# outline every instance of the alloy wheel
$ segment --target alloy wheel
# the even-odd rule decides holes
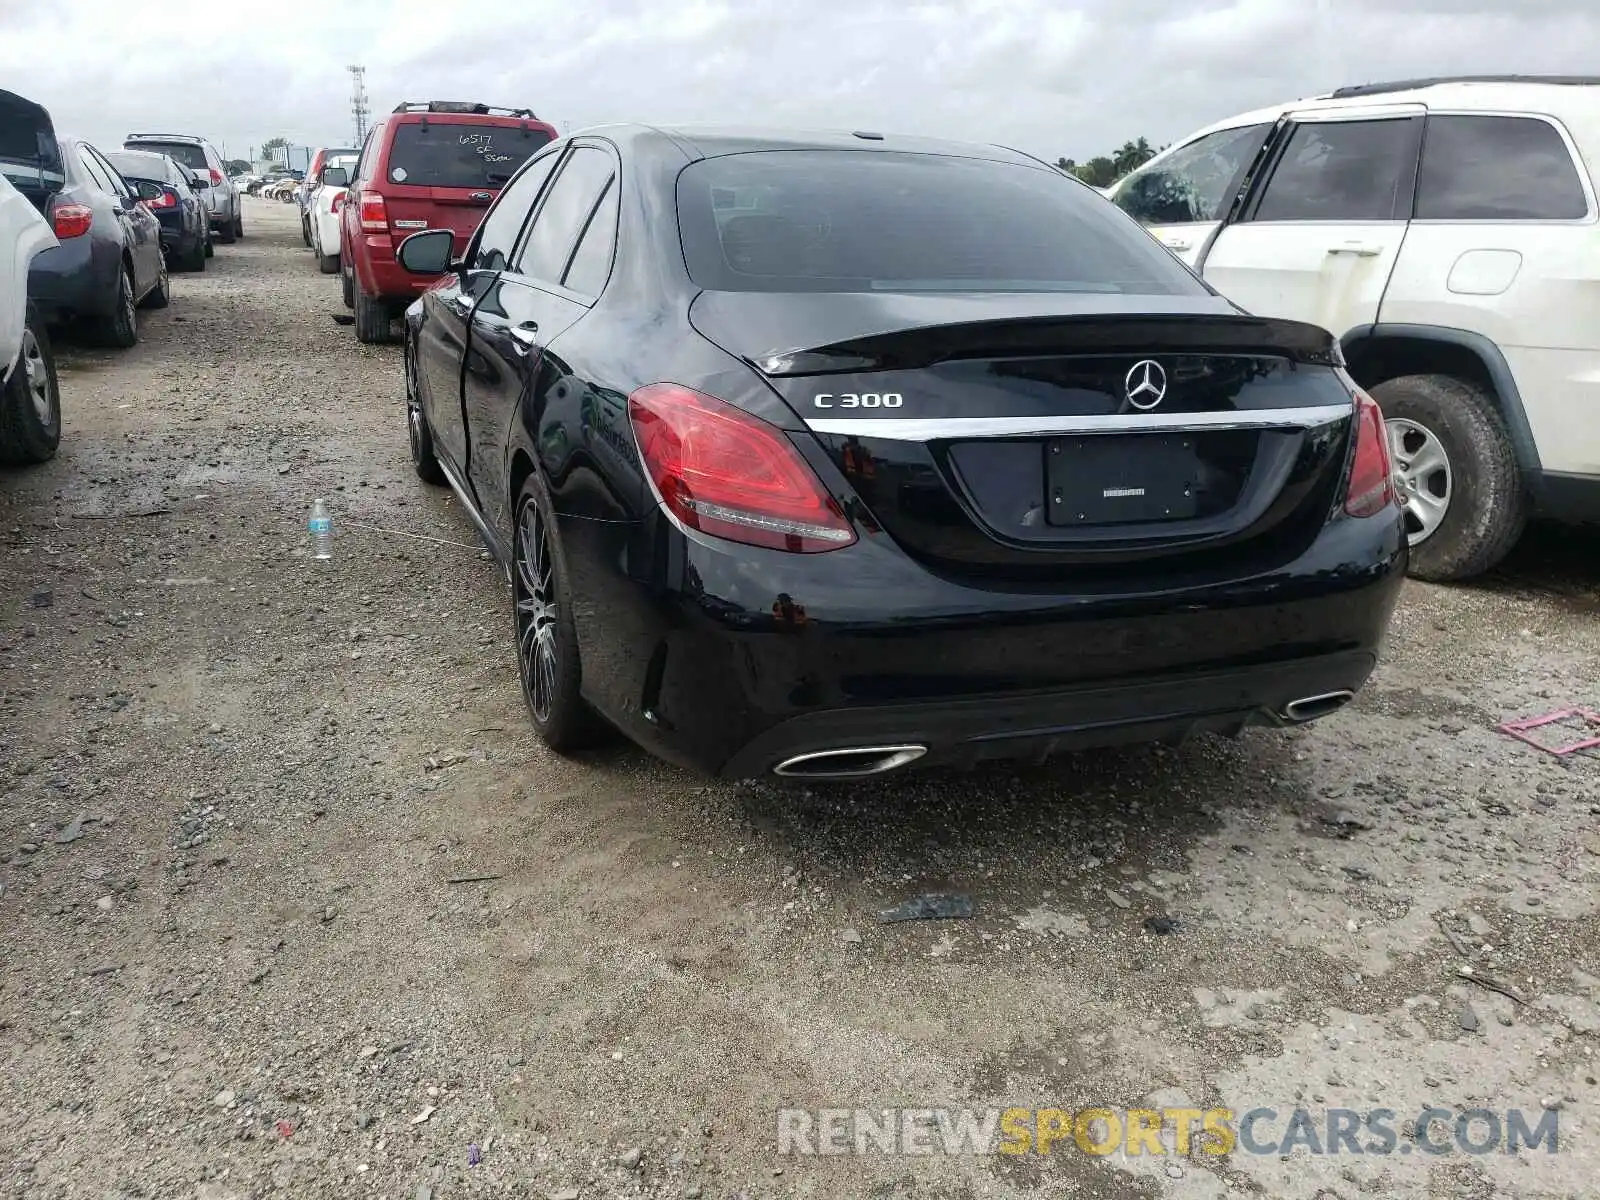
[[[529,499],[522,507],[518,520],[514,581],[515,614],[520,672],[527,701],[535,720],[542,724],[549,721],[554,707],[558,675],[556,624],[557,612],[552,560],[545,522],[536,504]]]
[[[408,340],[404,353],[404,373],[406,397],[408,435],[412,454],[414,461],[420,461],[422,445],[422,425],[423,417],[417,383],[417,366],[413,347]]]
[[[21,356],[26,384],[37,416],[42,425],[51,426],[55,420],[55,402],[51,392],[49,373],[41,347],[33,330],[25,327],[23,332]]]
[[[129,329],[135,329],[137,325],[137,303],[131,278],[125,271],[123,277],[123,282],[119,298],[122,309],[122,314],[125,319]]]
[[[1436,532],[1446,516],[1453,493],[1453,471],[1446,451],[1439,437],[1426,426],[1407,418],[1389,418],[1386,423],[1395,472],[1405,503],[1405,523],[1409,543],[1414,546],[1424,542]]]

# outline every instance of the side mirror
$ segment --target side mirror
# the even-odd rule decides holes
[[[430,229],[410,235],[401,244],[397,253],[397,260],[409,273],[427,276],[439,276],[451,269],[454,234],[450,229]]]
[[[144,200],[152,200],[162,196],[162,189],[157,185],[151,182],[139,181],[135,186],[139,197]]]
[[[348,169],[341,167],[326,167],[321,173],[321,182],[326,185],[336,187],[347,187],[349,182]]]
[[[210,188],[212,186],[208,178],[197,175],[195,175],[191,181],[190,187],[196,190],[202,190]]]

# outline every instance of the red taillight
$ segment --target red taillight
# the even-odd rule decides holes
[[[58,239],[68,239],[81,236],[89,232],[93,218],[93,211],[87,206],[74,203],[62,203],[55,206],[52,211],[52,218],[54,233]]]
[[[331,212],[338,213],[342,207],[345,196],[345,192],[335,192],[331,201]]]
[[[159,196],[145,200],[146,207],[153,209],[170,209],[178,207],[178,200],[175,191],[169,188],[163,188]]]
[[[1393,502],[1394,496],[1391,460],[1384,421],[1377,403],[1363,391],[1357,390],[1354,395],[1356,444],[1344,508],[1350,516],[1361,517],[1376,515]]]
[[[388,232],[388,223],[384,198],[379,192],[363,192],[360,197],[359,206],[360,223],[363,230],[375,232]]]
[[[209,176],[213,185],[220,185],[224,178],[222,173],[217,168],[209,168]]]
[[[722,401],[675,384],[654,384],[638,390],[629,398],[629,412],[646,470],[663,505],[686,527],[733,541],[801,553],[826,552],[852,544],[857,536],[837,502],[826,491],[808,464],[779,429]]]

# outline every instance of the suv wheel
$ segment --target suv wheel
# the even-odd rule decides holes
[[[8,465],[36,464],[49,460],[57,451],[60,435],[60,395],[54,359],[43,322],[31,304],[27,311],[19,358],[11,377],[0,390],[0,461]]]
[[[1369,390],[1386,418],[1395,472],[1406,502],[1405,522],[1410,546],[1410,573],[1417,578],[1438,582],[1455,581],[1481,574],[1498,564],[1515,544],[1525,523],[1527,506],[1510,439],[1490,394],[1477,385],[1446,375],[1411,375],[1391,379]]]
[[[226,245],[234,243],[237,237],[236,226],[236,222],[224,222],[217,232],[218,239],[221,243]]]
[[[309,248],[313,247],[311,229],[309,219],[304,215],[302,215],[302,235],[305,246]]]
[[[387,305],[380,299],[371,297],[355,288],[354,302],[356,334],[359,341],[368,344],[381,344],[390,340],[390,315]]]
[[[197,237],[192,247],[183,255],[182,260],[183,269],[193,272],[203,272],[210,252],[209,239]]]
[[[233,239],[243,239],[244,233],[242,214],[235,216],[231,226],[231,234]]]
[[[345,307],[354,309],[355,304],[353,282],[351,272],[341,271],[341,279],[342,297]]]

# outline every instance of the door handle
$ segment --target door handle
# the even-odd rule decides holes
[[[538,336],[538,328],[536,323],[530,321],[513,326],[508,330],[513,341],[513,349],[520,355],[525,355],[537,344]]]
[[[1374,257],[1382,254],[1383,248],[1376,245],[1352,242],[1329,247],[1327,251],[1327,255],[1350,255],[1360,257]]]
[[[1172,238],[1163,240],[1164,245],[1171,250],[1176,251],[1186,251],[1192,248],[1192,243],[1186,239],[1178,238]]]

